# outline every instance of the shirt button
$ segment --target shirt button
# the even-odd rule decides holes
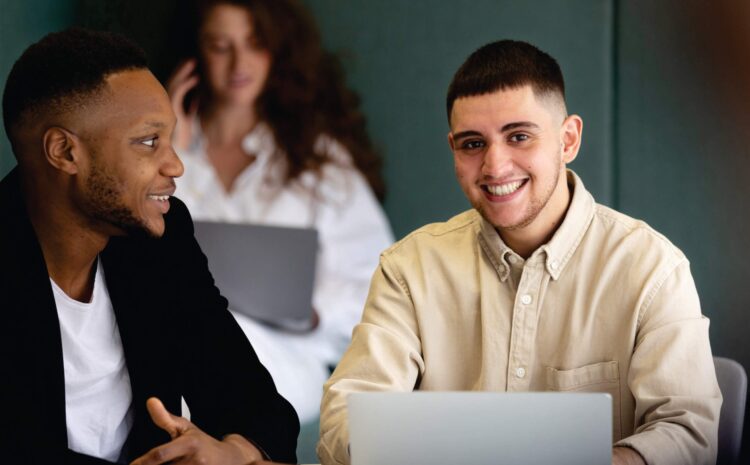
[[[519,378],[523,378],[525,377],[526,371],[523,367],[520,367],[516,369],[516,376]]]
[[[550,264],[550,266],[553,270],[557,270],[559,266],[559,262],[557,260],[553,260]]]
[[[528,305],[532,303],[532,299],[531,295],[528,294],[524,294],[521,298],[521,303],[525,305]]]
[[[508,259],[511,264],[515,264],[517,263],[517,259],[516,256],[512,255],[510,255],[509,254]]]

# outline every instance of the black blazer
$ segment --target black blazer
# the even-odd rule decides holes
[[[296,462],[296,441],[300,424],[291,405],[277,393],[271,377],[259,361],[247,339],[227,309],[227,302],[215,287],[204,256],[194,238],[191,218],[183,203],[173,198],[166,219],[166,230],[162,239],[113,237],[101,255],[107,286],[116,315],[132,387],[134,422],[126,447],[127,460],[132,460],[156,446],[169,441],[169,436],[152,423],[145,406],[148,397],[158,396],[170,412],[179,414],[182,395],[190,407],[192,421],[204,431],[218,439],[229,433],[239,433],[255,443],[274,461]],[[54,299],[42,252],[26,211],[16,167],[0,184],[0,463],[15,464],[104,463],[70,452],[67,447],[63,360],[60,331]]]

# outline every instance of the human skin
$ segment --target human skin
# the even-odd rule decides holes
[[[454,103],[450,118],[451,130],[448,141],[454,156],[455,171],[460,185],[471,203],[496,229],[509,246],[522,256],[527,257],[550,238],[564,217],[570,198],[566,180],[565,165],[574,160],[580,148],[582,121],[577,115],[566,116],[564,106],[553,96],[537,96],[530,85],[474,96],[459,98]]]

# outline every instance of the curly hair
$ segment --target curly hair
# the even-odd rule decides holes
[[[13,66],[8,76],[3,95],[3,114],[5,129],[13,145],[15,141],[14,128],[20,127],[26,121],[50,112],[60,113],[73,110],[82,106],[95,94],[105,88],[107,75],[133,69],[144,69],[148,66],[145,53],[141,48],[125,37],[114,33],[76,28],[71,28],[63,31],[49,34],[36,43],[27,48]]]
[[[360,110],[360,100],[357,94],[347,87],[341,63],[335,55],[323,50],[319,32],[310,13],[297,0],[194,0],[191,15],[183,24],[188,26],[177,35],[191,38],[182,42],[183,56],[198,56],[198,33],[209,10],[218,5],[227,4],[244,8],[250,11],[257,43],[272,54],[272,63],[263,91],[255,103],[258,117],[267,123],[273,132],[276,142],[287,158],[286,182],[293,180],[307,170],[318,171],[325,163],[333,161],[327,154],[315,150],[315,143],[319,136],[324,134],[335,139],[347,149],[356,168],[361,172],[380,201],[384,199],[385,187],[381,172],[383,159],[375,149],[366,130],[366,118]]]

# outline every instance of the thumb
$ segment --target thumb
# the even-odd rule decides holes
[[[173,415],[166,409],[161,401],[157,397],[152,397],[147,400],[146,406],[154,424],[168,433],[172,439],[183,434],[190,428],[190,422],[183,418]]]

